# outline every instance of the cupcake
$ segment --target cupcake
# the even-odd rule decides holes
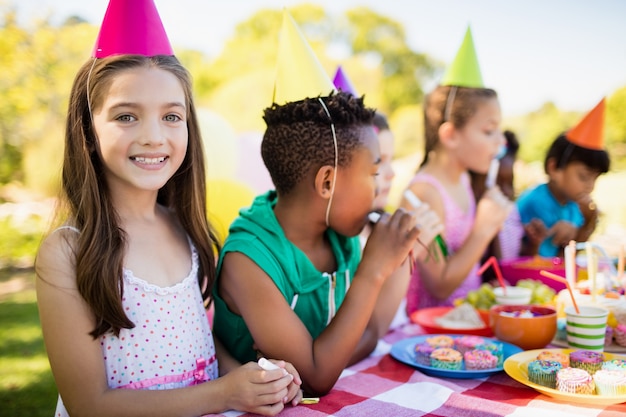
[[[577,350],[570,353],[570,366],[574,368],[578,368],[583,369],[587,371],[592,375],[598,370],[600,369],[604,360],[604,356],[601,352],[597,352],[585,350]]]
[[[453,349],[449,348],[436,348],[431,354],[431,366],[435,368],[449,370],[460,370],[462,367],[462,361],[463,357],[461,353]]]
[[[619,371],[626,372],[626,360],[622,359],[611,359],[613,360],[608,360],[602,363],[601,369],[608,370],[614,370]]]
[[[610,346],[613,342],[613,335],[614,331],[612,327],[607,325],[606,327],[605,336],[605,348]]]
[[[488,351],[497,358],[497,363],[496,367],[502,367],[504,359],[503,348],[503,344],[496,342],[486,341],[486,343],[477,346],[476,349],[480,350],[484,350]]]
[[[463,336],[457,337],[454,341],[454,348],[463,354],[468,351],[476,349],[476,347],[485,343],[485,339],[481,337],[477,336]]]
[[[529,381],[534,383],[554,389],[556,386],[556,374],[562,367],[560,363],[555,361],[538,360],[534,360],[528,363],[528,377]]]
[[[542,360],[547,360],[559,362],[564,369],[570,366],[569,355],[559,351],[543,350],[537,357],[537,359]]]
[[[593,377],[596,387],[597,395],[622,395],[626,394],[626,372],[618,370],[613,370],[601,369],[596,372]]]
[[[491,353],[490,351],[486,350],[475,349],[470,351],[466,351],[463,356],[465,362],[465,366],[466,370],[474,370],[491,369],[496,367],[498,362],[498,358]]]
[[[590,374],[585,369],[569,367],[571,368],[563,368],[558,371],[556,375],[556,389],[560,391],[576,394],[593,394],[595,387],[594,380]]]
[[[440,335],[438,336],[434,336],[426,338],[426,343],[436,348],[452,348],[454,345],[454,340],[452,337],[444,335]]]
[[[429,344],[424,342],[416,345],[415,348],[415,359],[417,363],[427,366],[431,366],[431,360],[430,356],[432,352],[437,348]]]
[[[614,339],[617,344],[621,346],[626,346],[626,325],[624,324],[619,324],[614,328],[613,333]]]

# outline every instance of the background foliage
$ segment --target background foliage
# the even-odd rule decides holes
[[[97,29],[77,17],[68,18],[62,26],[54,26],[45,20],[33,22],[27,26],[19,25],[11,6],[1,3],[0,8],[0,86],[4,99],[0,101],[0,185],[16,182],[43,195],[54,195],[60,167],[64,118],[70,86],[77,68],[89,57]],[[397,138],[397,158],[422,150],[422,125],[421,104],[424,93],[423,86],[433,82],[443,66],[426,55],[409,49],[403,25],[365,7],[357,7],[340,16],[332,16],[319,6],[305,4],[292,9],[292,14],[331,77],[338,65],[342,65],[369,105],[379,109],[389,116]],[[268,106],[272,89],[277,46],[275,34],[280,26],[281,10],[264,9],[256,12],[247,20],[240,23],[220,55],[211,59],[200,52],[176,47],[177,54],[194,76],[196,98],[200,106],[208,107],[223,116],[237,132],[262,131],[264,127],[261,117],[262,109]],[[504,121],[504,127],[515,129],[522,143],[520,157],[527,162],[541,160],[548,144],[555,136],[573,125],[582,114],[562,112],[550,102],[525,116]],[[626,151],[626,85],[608,98],[606,135],[617,167],[622,167]]]

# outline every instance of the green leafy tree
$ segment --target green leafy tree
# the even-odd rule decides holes
[[[607,99],[606,116],[606,144],[611,156],[613,170],[626,168],[626,86],[617,90]]]
[[[520,146],[518,158],[526,162],[535,162],[544,160],[548,147],[557,136],[571,127],[581,115],[577,113],[562,113],[552,102],[548,102],[536,111],[530,113],[517,122],[520,124],[510,126],[517,134],[520,141]]]
[[[343,16],[335,17],[330,15],[320,6],[305,4],[290,8],[290,12],[328,74],[333,75],[338,64],[344,65],[354,83],[359,86],[359,94],[365,94],[367,104],[380,109],[390,115],[402,105],[409,105],[421,102],[423,95],[421,85],[433,72],[434,66],[426,55],[416,53],[408,47],[404,30],[400,24],[363,7],[350,10]],[[237,131],[265,129],[261,117],[262,109],[270,105],[276,67],[278,39],[282,16],[282,10],[263,9],[259,11],[236,27],[234,35],[226,44],[222,52],[208,69],[206,85],[214,90],[201,91],[200,101],[229,119]]]
[[[4,93],[0,104],[0,183],[17,182],[43,194],[52,194],[57,181],[63,144],[63,125],[67,108],[67,99],[76,70],[89,56],[97,28],[87,24],[81,18],[72,17],[59,27],[54,27],[45,20],[36,22],[32,28],[21,27],[18,23],[14,12],[8,8],[2,12],[3,22],[0,28],[0,66],[3,70],[0,80],[0,88]]]

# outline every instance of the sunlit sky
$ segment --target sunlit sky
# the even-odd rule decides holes
[[[357,5],[366,6],[403,24],[410,47],[416,51],[426,53],[444,63],[450,63],[461,43],[466,27],[470,24],[485,84],[498,90],[505,118],[538,109],[545,101],[552,101],[562,110],[588,111],[603,97],[626,85],[626,0],[533,0],[513,1],[491,0],[315,0],[309,2],[321,5],[331,13],[338,14]],[[198,49],[214,57],[220,52],[226,40],[232,36],[236,25],[250,17],[260,8],[288,8],[303,1],[278,0],[155,0],[158,9],[173,46]],[[99,26],[109,0],[12,0],[23,23],[50,15],[52,22],[60,22],[70,15],[78,15]]]

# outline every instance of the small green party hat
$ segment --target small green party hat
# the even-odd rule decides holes
[[[440,84],[446,86],[452,86],[476,88],[484,88],[484,86],[472,36],[470,27],[468,26],[462,43],[454,60],[447,70]]]

